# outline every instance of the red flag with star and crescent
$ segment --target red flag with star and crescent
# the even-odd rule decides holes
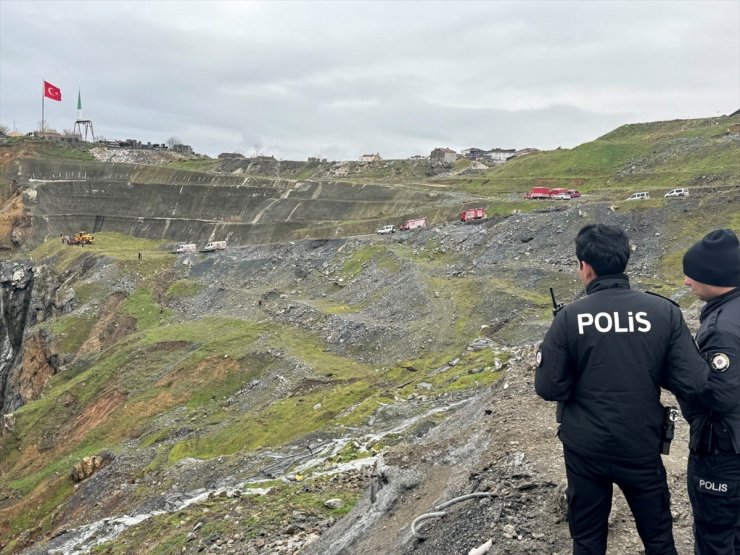
[[[62,101],[61,89],[45,81],[44,82],[44,96],[53,100],[58,101]]]

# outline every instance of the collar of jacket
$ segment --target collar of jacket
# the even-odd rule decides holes
[[[701,311],[700,316],[700,322],[703,322],[709,314],[727,302],[739,296],[740,296],[740,286],[730,291],[719,296],[715,297],[708,301]]]
[[[624,288],[628,289],[630,288],[628,275],[621,273],[619,274],[613,274],[600,276],[595,279],[587,286],[586,291],[588,295],[597,291],[616,288]]]

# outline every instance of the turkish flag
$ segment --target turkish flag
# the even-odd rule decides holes
[[[44,82],[44,96],[53,100],[58,101],[62,101],[61,89],[45,81]]]

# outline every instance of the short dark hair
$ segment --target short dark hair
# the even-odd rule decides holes
[[[579,261],[587,262],[594,270],[598,276],[623,273],[629,260],[631,252],[628,237],[625,231],[620,227],[603,224],[589,224],[582,228],[575,239],[576,249],[576,255]]]

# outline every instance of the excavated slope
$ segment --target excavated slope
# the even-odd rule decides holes
[[[425,216],[431,220],[449,217],[463,202],[458,195],[408,190],[389,186],[325,181],[300,181],[211,174],[158,167],[100,163],[38,160],[22,160],[13,174],[23,189],[34,220],[33,244],[60,234],[68,234],[84,229],[94,232],[115,231],[139,237],[198,242],[225,240],[236,244],[259,243],[306,237],[327,237],[372,232],[377,226],[388,223],[400,224],[406,218]]]

